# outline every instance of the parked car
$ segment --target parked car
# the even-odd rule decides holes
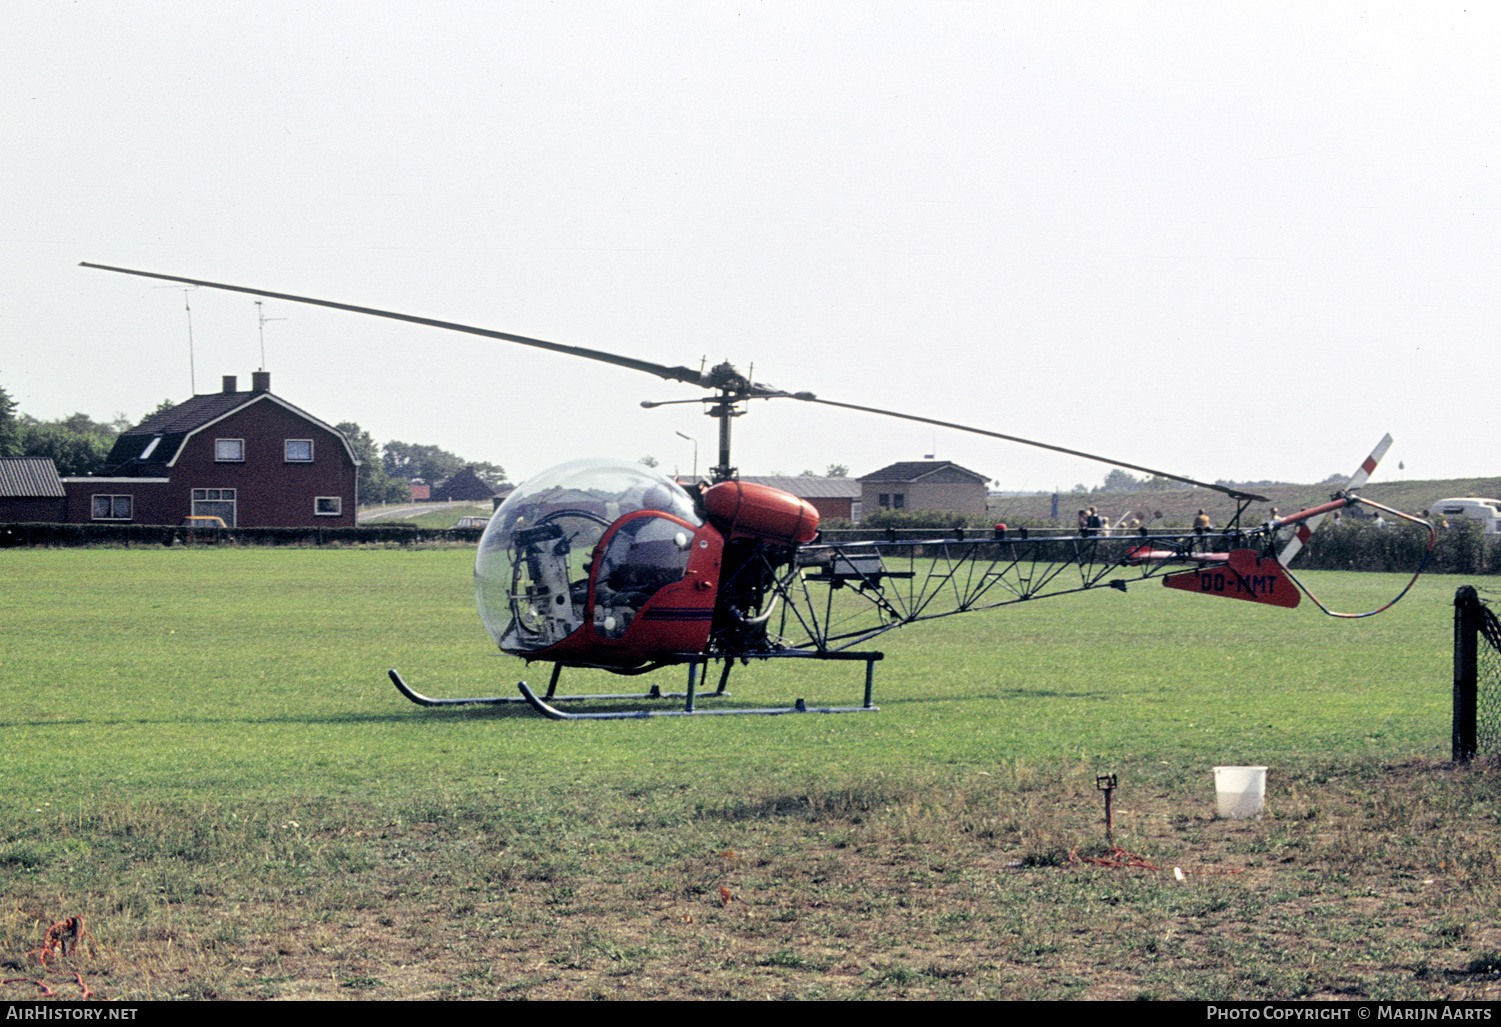
[[[454,526],[456,528],[482,528],[488,525],[490,518],[483,516],[466,516],[460,518]]]
[[[215,516],[187,516],[180,522],[180,526],[198,528],[209,528],[226,529],[227,525],[221,517]]]

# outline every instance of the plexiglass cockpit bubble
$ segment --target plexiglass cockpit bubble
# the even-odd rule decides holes
[[[586,459],[559,465],[528,479],[501,505],[481,538],[475,568],[476,601],[484,626],[502,650],[514,653],[535,652],[559,643],[584,623],[591,555],[609,526],[621,517],[644,509],[668,513],[696,527],[703,524],[688,493],[671,479],[645,466],[620,460]]]

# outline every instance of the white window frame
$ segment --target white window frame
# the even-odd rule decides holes
[[[312,463],[314,459],[314,440],[308,439],[285,439],[284,444],[284,463]],[[305,445],[307,455],[303,457],[293,456],[292,447],[295,445]]]
[[[227,527],[237,527],[238,514],[237,497],[237,490],[232,488],[226,489],[191,489],[190,511],[193,516],[222,516],[222,511],[218,509],[200,511],[198,503],[230,504],[230,516],[224,518]]]
[[[241,438],[220,438],[215,440],[215,462],[234,463],[245,463],[245,440]],[[232,456],[225,456],[227,446],[233,446],[238,455]]]
[[[315,516],[329,516],[336,517],[342,515],[342,497],[336,496],[320,496],[315,498]],[[332,509],[325,509],[326,504],[331,505]]]
[[[98,521],[128,521],[133,520],[133,495],[127,494],[92,494],[91,499],[91,520]],[[106,501],[111,513],[107,516],[100,516],[98,512],[100,500]],[[117,503],[123,500],[128,513],[121,517],[117,512]]]

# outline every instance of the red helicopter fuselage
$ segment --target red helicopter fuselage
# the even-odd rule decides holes
[[[527,659],[629,670],[672,656],[708,652],[715,635],[742,641],[758,627],[759,606],[771,585],[760,570],[790,565],[797,547],[815,539],[819,516],[809,503],[778,489],[731,480],[701,489],[696,498],[668,478],[641,466],[609,461],[580,461],[544,473],[518,489],[492,518],[475,565],[480,614],[503,651]]]

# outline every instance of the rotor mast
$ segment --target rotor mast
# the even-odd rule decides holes
[[[715,484],[737,478],[737,468],[731,464],[732,419],[742,415],[745,411],[737,408],[738,404],[746,398],[750,391],[750,382],[729,363],[725,362],[712,368],[706,377],[706,383],[717,390],[717,394],[705,411],[706,415],[718,420],[718,433],[719,453],[718,462],[710,471],[711,479]]]
[[[734,398],[721,394],[720,398],[704,412],[709,416],[718,419],[719,462],[710,471],[712,480],[715,484],[736,478],[737,468],[730,464],[731,427],[731,419],[743,413],[734,409]]]

